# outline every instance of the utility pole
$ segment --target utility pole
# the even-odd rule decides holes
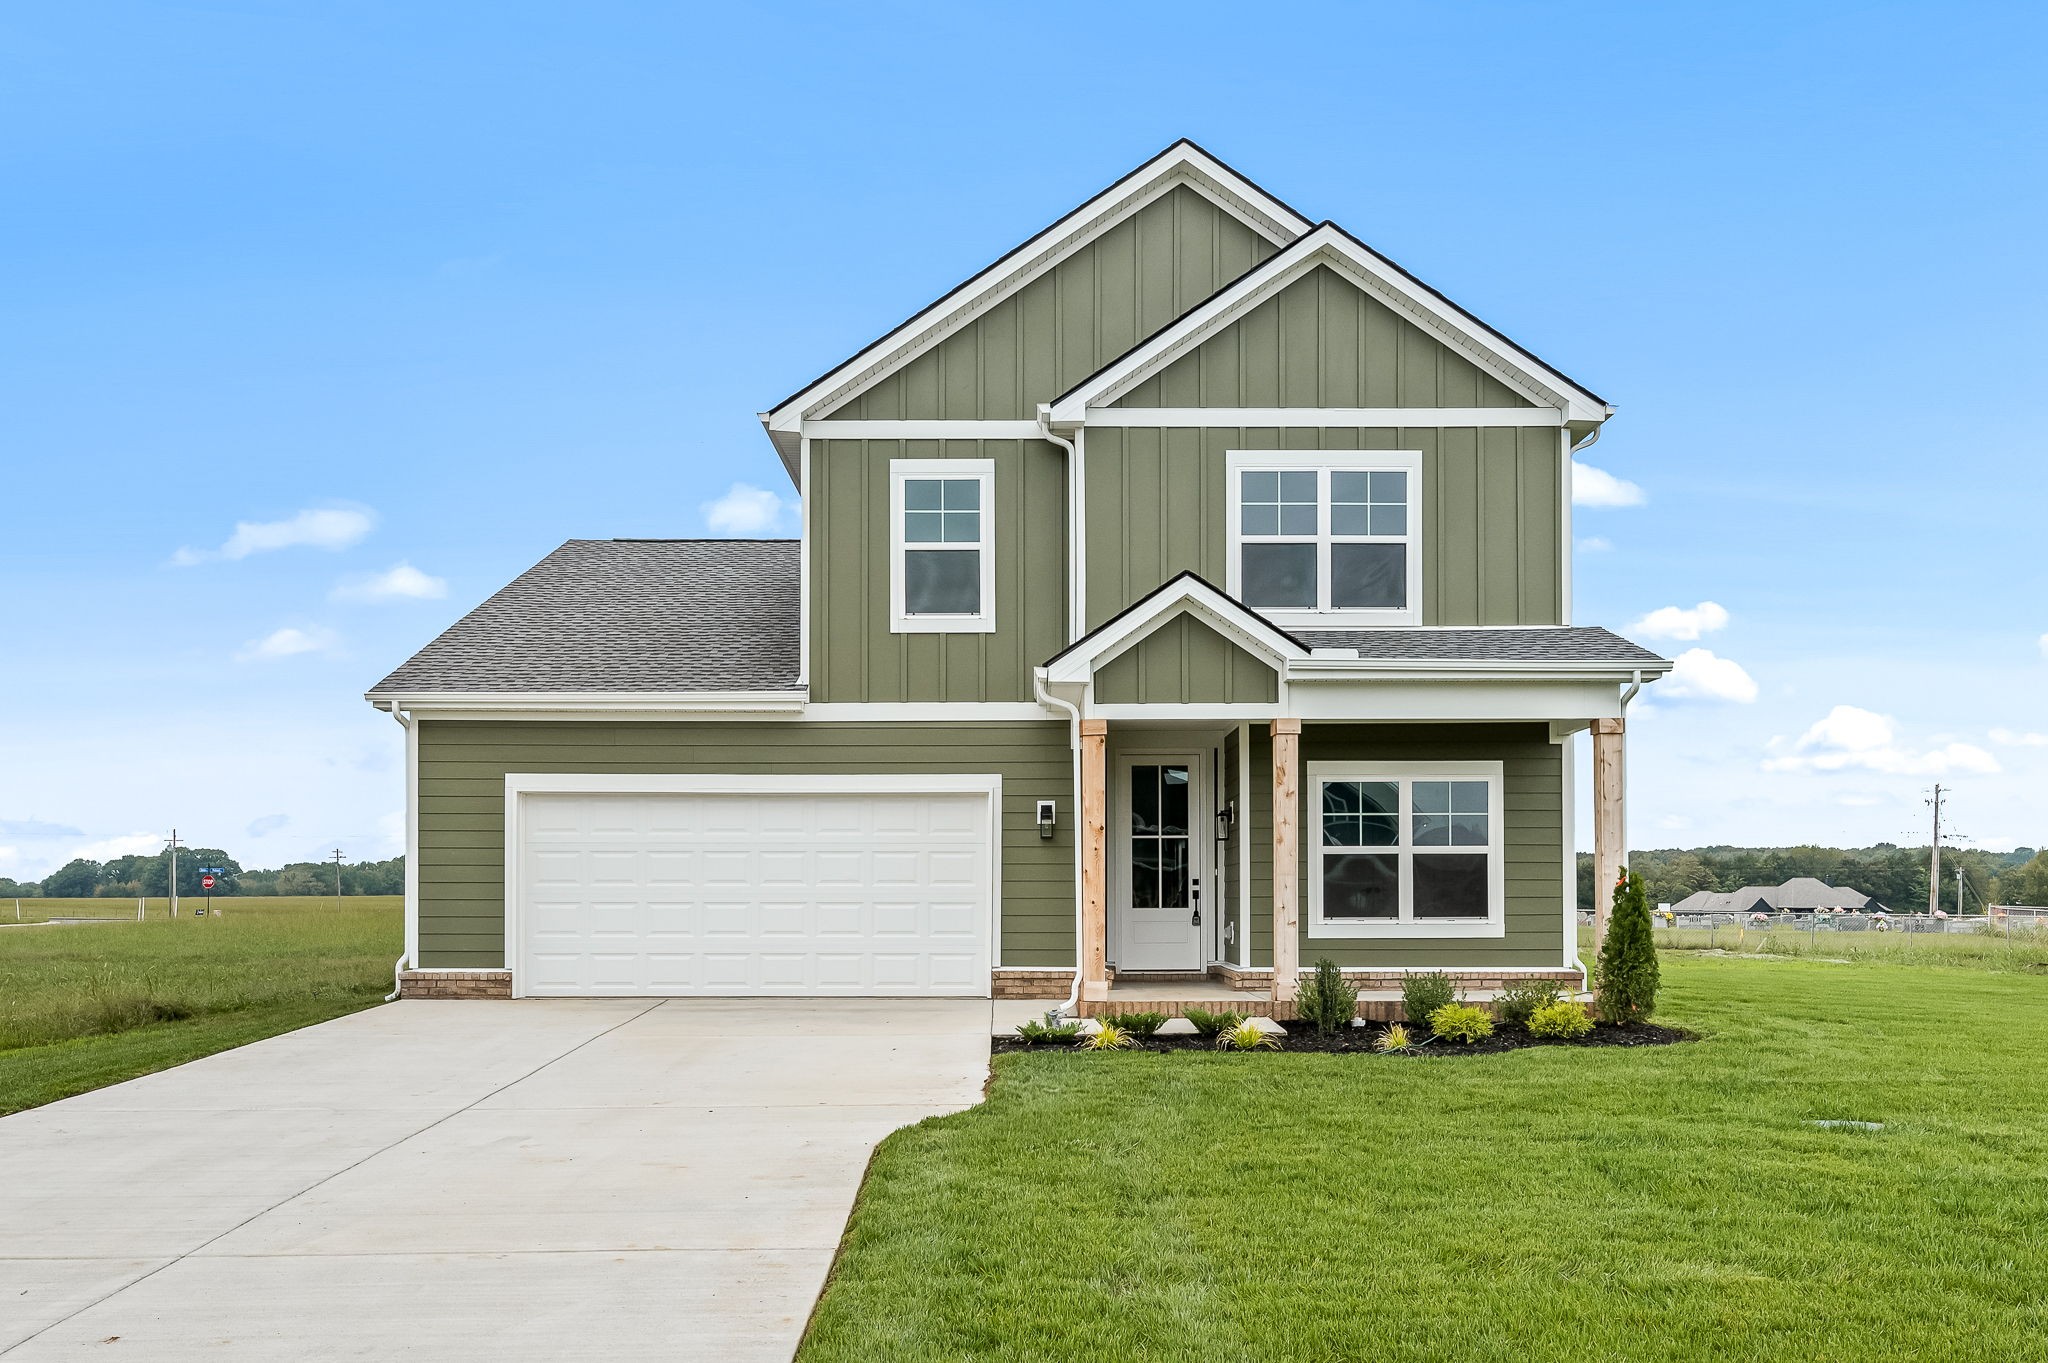
[[[1964,899],[1965,883],[1965,866],[1959,863],[1956,869],[1956,876],[1958,888],[1957,893],[1958,908],[1957,915],[1960,920],[1966,912]]]
[[[179,842],[177,830],[173,828],[167,845],[169,853],[169,917],[175,919],[178,914],[177,857]]]
[[[335,869],[336,905],[337,909],[341,908],[342,892],[342,868],[343,850],[337,847],[333,852],[331,858],[334,863]]]
[[[1932,800],[1933,814],[1930,879],[1930,889],[1928,909],[1930,917],[1937,912],[1940,886],[1941,824],[1941,806],[1943,787],[1937,782],[1934,787]]]

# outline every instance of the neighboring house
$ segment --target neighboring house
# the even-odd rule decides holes
[[[1327,956],[1383,989],[1406,970],[1443,968],[1477,991],[1523,975],[1577,979],[1572,771],[1575,735],[1595,730],[1599,864],[1610,881],[1620,863],[1622,722],[1627,699],[1671,664],[1605,630],[1571,625],[1571,451],[1593,441],[1611,407],[1330,222],[1315,224],[1189,142],[1179,142],[761,417],[803,504],[798,541],[569,541],[370,691],[408,729],[409,887],[403,987],[413,995],[940,994],[1079,999],[1084,1012],[1130,978],[1221,981],[1288,1009],[1302,964]]]
[[[1852,889],[1831,886],[1814,877],[1795,877],[1776,887],[1749,886],[1732,892],[1698,891],[1670,907],[1673,913],[1748,914],[1752,913],[1883,910],[1884,906],[1873,902],[1869,896]]]

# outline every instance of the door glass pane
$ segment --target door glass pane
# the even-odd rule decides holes
[[[1263,608],[1314,608],[1316,604],[1316,547],[1312,544],[1282,544],[1260,543],[1242,545],[1241,591],[1246,604]],[[1343,546],[1376,548],[1381,546]]]
[[[1323,914],[1327,919],[1395,919],[1398,915],[1398,853],[1348,853],[1325,856],[1323,867]]]
[[[1331,600],[1333,608],[1404,608],[1407,603],[1406,570],[1406,545],[1400,544],[1364,543],[1341,543],[1331,546]],[[1262,604],[1247,597],[1247,604]],[[1250,575],[1248,557],[1245,577]],[[1246,546],[1247,556],[1254,546]]]
[[[1159,842],[1160,882],[1159,905],[1164,908],[1184,908],[1189,906],[1189,879],[1188,844],[1186,838],[1161,838]]]
[[[1452,853],[1413,856],[1414,916],[1419,919],[1465,918],[1484,918],[1487,913],[1488,858],[1486,854]]]
[[[910,615],[974,615],[980,613],[980,550],[906,550],[904,554],[904,609]]]
[[[1188,830],[1189,802],[1189,772],[1185,766],[1170,766],[1154,769],[1159,772],[1161,787],[1161,832],[1170,835],[1185,835]]]
[[[1131,839],[1130,864],[1130,890],[1132,906],[1138,908],[1153,908],[1159,905],[1159,874],[1160,840],[1154,837],[1134,835]]]
[[[1159,821],[1159,803],[1158,768],[1151,766],[1135,766],[1130,769],[1132,832],[1140,834],[1157,834]]]

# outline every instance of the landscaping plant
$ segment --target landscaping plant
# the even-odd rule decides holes
[[[1429,1017],[1429,1024],[1435,1036],[1469,1045],[1490,1037],[1494,1030],[1493,1020],[1485,1010],[1476,1006],[1454,1002],[1439,1007]]]
[[[1044,1042],[1057,1042],[1070,1041],[1080,1034],[1079,1022],[1063,1019],[1056,1010],[1049,1010],[1041,1020],[1030,1020],[1018,1025],[1016,1031],[1019,1038],[1027,1045],[1035,1045]]]
[[[1356,1013],[1358,989],[1344,978],[1338,966],[1328,958],[1319,958],[1311,974],[1302,984],[1296,1002],[1297,1013],[1300,1018],[1313,1024],[1319,1035],[1331,1035],[1340,1028],[1349,1026]]]
[[[1228,1010],[1213,1012],[1199,1008],[1188,1008],[1184,1016],[1199,1036],[1212,1039],[1227,1029],[1235,1027],[1244,1020],[1243,1014]]]
[[[1624,1024],[1648,1018],[1653,1011],[1660,977],[1649,909],[1641,876],[1625,870],[1616,884],[1606,936],[1600,948],[1596,968],[1598,1008],[1602,1019],[1610,1023]]]
[[[1578,1040],[1589,1034],[1594,1026],[1593,1020],[1583,1005],[1575,1001],[1560,998],[1536,1010],[1529,1018],[1528,1029],[1532,1036],[1548,1040]]]
[[[1509,984],[1499,992],[1495,1000],[1495,1009],[1499,1021],[1505,1025],[1527,1029],[1533,1013],[1562,997],[1559,988],[1551,982],[1542,980],[1519,980]]]
[[[1375,1038],[1373,1045],[1375,1050],[1381,1053],[1406,1053],[1415,1049],[1415,1045],[1407,1028],[1402,1023],[1392,1023]]]
[[[1152,1037],[1168,1020],[1167,1014],[1155,1011],[1139,1011],[1133,1010],[1103,1016],[1105,1021],[1113,1021],[1135,1039],[1146,1039]]]
[[[1081,1036],[1076,1043],[1077,1048],[1101,1051],[1109,1051],[1129,1049],[1136,1044],[1136,1037],[1113,1018],[1106,1017],[1097,1019],[1096,1031]]]
[[[1446,1005],[1456,1002],[1456,992],[1449,978],[1440,971],[1406,975],[1402,986],[1405,1019],[1411,1024],[1426,1025],[1434,1012]]]
[[[1280,1038],[1260,1028],[1254,1020],[1247,1018],[1224,1030],[1217,1037],[1218,1048],[1236,1051],[1250,1051],[1262,1049],[1282,1049]]]

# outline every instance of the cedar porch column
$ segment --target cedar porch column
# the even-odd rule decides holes
[[[1293,1001],[1297,995],[1299,954],[1298,923],[1298,781],[1300,718],[1286,717],[1271,720],[1273,771],[1272,823],[1273,827],[1273,999],[1276,1003]]]
[[[1080,838],[1082,905],[1081,1000],[1098,1001],[1108,999],[1106,949],[1107,821],[1106,780],[1106,721],[1098,719],[1080,720]]]
[[[1594,932],[1596,949],[1604,939],[1611,910],[1613,890],[1626,861],[1625,788],[1625,719],[1607,718],[1593,721],[1594,850]]]

